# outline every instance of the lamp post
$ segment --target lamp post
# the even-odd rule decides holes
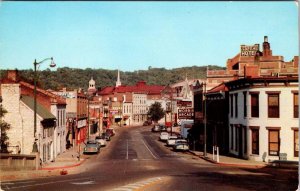
[[[47,58],[39,62],[35,61],[37,60],[35,59],[33,64],[34,66],[34,136],[35,140],[33,144],[33,147],[32,152],[38,152],[38,148],[37,141],[38,140],[36,135],[37,127],[36,120],[37,122],[37,115],[36,117],[37,109],[37,96],[36,92],[37,78],[37,66],[48,60],[51,60],[50,67],[54,67],[57,65],[54,62],[52,56],[51,58]]]
[[[207,141],[206,138],[207,140],[206,134],[207,122],[206,107],[206,83],[202,84],[204,85],[204,93],[203,91],[204,99],[204,157],[208,156],[207,155],[207,151],[206,148],[207,150],[207,146],[206,143],[207,145]]]

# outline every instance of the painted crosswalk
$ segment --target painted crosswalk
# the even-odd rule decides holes
[[[146,179],[146,180],[130,184],[120,187],[114,189],[111,191],[135,191],[140,190],[144,187],[149,186],[149,185],[157,183],[163,180],[163,177],[156,177],[154,178]]]

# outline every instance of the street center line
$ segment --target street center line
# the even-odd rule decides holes
[[[145,146],[152,156],[156,159],[157,159],[157,158],[149,148],[146,144],[144,140],[142,138],[142,141]]]

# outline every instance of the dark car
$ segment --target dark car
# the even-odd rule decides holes
[[[144,122],[143,125],[144,126],[148,126],[152,124],[153,123],[149,120],[148,120]]]
[[[111,139],[111,134],[106,132],[104,133],[103,133],[100,135],[106,139],[106,141],[110,141]]]
[[[108,128],[107,130],[106,128],[106,133],[108,133],[112,136],[116,135],[115,134],[115,130],[112,128]]]

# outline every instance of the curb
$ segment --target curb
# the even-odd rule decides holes
[[[237,167],[252,168],[257,168],[270,167],[267,165],[253,165],[243,164],[229,163],[217,162],[207,157],[201,156],[198,155],[191,151],[188,152],[196,156],[197,156],[202,159],[211,163],[216,164],[220,166],[233,166]]]
[[[62,169],[66,169],[75,167],[79,166],[85,162],[88,158],[83,159],[81,162],[71,165],[67,166],[50,167],[46,167],[39,170],[53,170]]]

